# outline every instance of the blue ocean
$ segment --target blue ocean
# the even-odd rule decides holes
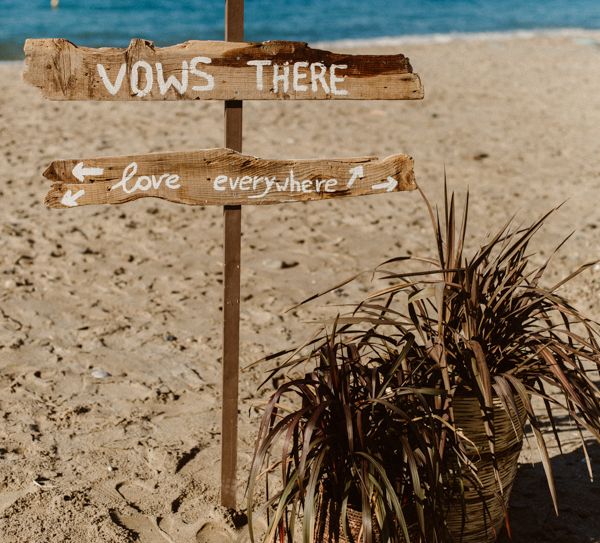
[[[246,0],[246,41],[278,39],[325,42],[422,35],[572,28],[600,29],[600,0]],[[22,58],[22,45],[26,38],[64,37],[78,44],[93,46],[126,46],[133,36],[153,40],[159,45],[168,45],[191,39],[222,39],[224,30],[224,0],[53,0],[59,6],[51,7],[51,0],[0,0],[0,60]]]

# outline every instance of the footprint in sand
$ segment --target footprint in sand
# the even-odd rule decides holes
[[[12,506],[17,500],[28,493],[34,490],[31,485],[24,489],[16,491],[0,493],[0,514],[3,514],[5,510]]]
[[[268,525],[264,516],[258,512],[253,515],[253,528],[255,541],[261,541],[265,538],[268,529]],[[250,537],[248,524],[239,529],[236,535],[235,543],[252,543],[252,539]]]
[[[225,526],[215,522],[206,522],[196,534],[196,543],[233,543],[233,538],[231,533]]]
[[[156,518],[151,516],[138,513],[126,514],[120,514],[116,512],[112,512],[111,516],[117,524],[137,534],[140,543],[175,543],[171,537],[159,527],[158,523]]]
[[[103,494],[112,501],[124,501],[126,512],[115,509],[110,509],[110,516],[114,523],[138,535],[136,541],[143,543],[177,543],[162,528],[159,524],[157,517],[142,513],[146,509],[144,496],[152,495],[152,488],[140,481],[123,481],[114,485],[103,487]]]

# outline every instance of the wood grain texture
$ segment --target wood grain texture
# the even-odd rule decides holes
[[[222,380],[221,487],[221,506],[234,510],[237,505],[237,465],[238,431],[239,375],[241,269],[241,206],[224,206],[224,273],[223,296],[223,347]],[[242,152],[243,134],[243,105],[241,101],[226,101],[224,106],[225,122],[225,147],[238,152]],[[244,0],[226,0],[225,19],[225,40],[230,41],[242,41],[244,36]]]
[[[219,148],[189,152],[161,153],[133,156],[62,160],[52,162],[44,173],[44,177],[54,182],[45,200],[46,206],[58,208],[100,204],[121,204],[142,197],[156,197],[179,203],[194,205],[261,205],[364,195],[416,189],[412,158],[401,154],[382,159],[375,157],[305,160],[268,160],[241,154],[229,149]],[[82,180],[75,176],[83,172],[94,172]]]
[[[338,54],[311,48],[304,42],[275,41],[259,43],[209,41],[191,41],[164,48],[155,47],[152,42],[141,39],[133,39],[128,48],[97,48],[79,47],[64,39],[28,39],[25,43],[26,66],[23,76],[25,81],[41,89],[44,97],[55,100],[175,100],[187,99],[252,100],[283,99],[423,99],[423,89],[418,75],[413,73],[409,60],[403,55],[360,55]],[[248,65],[249,61],[270,61],[271,65],[262,66],[262,85],[258,84],[258,66]],[[212,89],[206,76],[198,75],[198,71],[205,72],[214,80]],[[211,60],[209,64],[196,61],[200,56]],[[167,85],[170,76],[178,82]],[[275,69],[280,79],[274,80]],[[152,85],[147,78],[148,67]],[[341,80],[332,82],[332,76]],[[185,90],[181,85],[187,80]]]

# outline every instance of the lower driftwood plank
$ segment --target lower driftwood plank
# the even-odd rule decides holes
[[[196,205],[259,205],[316,200],[410,190],[416,189],[412,157],[400,154],[381,159],[375,157],[311,160],[269,160],[241,154],[229,149],[220,148],[197,151],[86,159],[61,160],[52,162],[44,173],[45,177],[54,182],[45,200],[47,206],[56,208],[100,204],[120,204],[143,197],[157,197],[177,203]]]

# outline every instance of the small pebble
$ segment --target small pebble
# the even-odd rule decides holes
[[[33,483],[37,486],[41,488],[52,488],[53,486],[49,479],[46,478],[41,476],[37,476],[33,481]]]
[[[93,369],[91,372],[91,376],[97,379],[104,379],[110,377],[111,375],[110,373],[102,369]]]

